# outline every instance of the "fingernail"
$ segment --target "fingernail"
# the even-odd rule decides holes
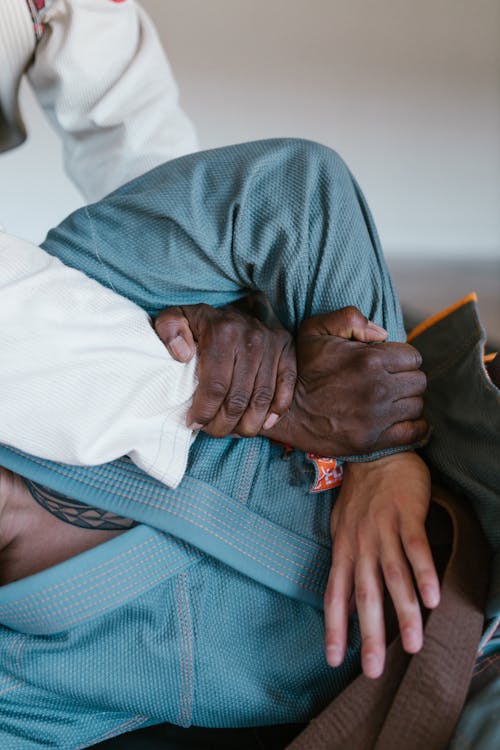
[[[336,646],[327,646],[326,651],[326,656],[328,664],[333,667],[336,667],[340,665],[342,660],[342,653],[340,648]]]
[[[364,666],[366,671],[370,677],[377,677],[380,675],[381,667],[381,663],[379,658],[374,654],[367,654],[363,660]]]
[[[189,425],[188,424],[188,429],[192,430],[193,431],[198,431],[202,429],[203,425],[199,423],[194,422]]]
[[[424,603],[427,607],[432,608],[436,607],[439,603],[439,592],[432,586],[423,586],[422,594],[423,600],[424,598]]]
[[[271,413],[264,423],[263,428],[264,430],[270,429],[276,424],[279,419],[279,415],[274,413]]]
[[[376,324],[371,321],[370,320],[367,327],[375,331],[380,334],[387,335],[388,333],[386,329]]]
[[[192,352],[190,348],[182,336],[178,335],[170,342],[169,341],[168,347],[175,358],[183,362],[188,361],[191,357]]]

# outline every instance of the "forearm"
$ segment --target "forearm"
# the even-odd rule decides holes
[[[63,140],[65,163],[68,173],[88,201],[95,201],[135,177],[168,160],[198,149],[193,125],[179,106],[177,87],[157,33],[145,11],[132,0],[125,3],[112,3],[99,0],[56,0],[39,15],[45,29],[28,76],[41,105]]]
[[[391,339],[403,338],[399,307],[379,247],[364,216],[364,209],[351,176],[335,152],[313,143],[290,140],[279,140],[246,144],[190,155],[162,166],[89,208],[87,217],[81,211],[48,236],[45,247],[68,264],[78,267],[82,244],[75,235],[90,216],[95,236],[83,270],[106,284],[106,265],[112,268],[113,286],[153,314],[170,305],[183,305],[201,302],[216,306],[229,303],[251,291],[263,291],[285,328],[295,332],[305,317],[354,304],[368,317],[386,328]],[[117,259],[117,242],[123,253]],[[91,243],[83,238],[83,250]]]
[[[76,212],[47,236],[44,249],[128,298],[153,315],[168,305],[183,305],[203,301],[217,306],[235,300],[251,290],[263,290],[282,322],[289,330],[297,330],[305,317],[322,309],[333,310],[345,304],[359,304],[371,320],[384,324],[393,338],[401,337],[399,307],[383,262],[377,239],[353,179],[339,158],[332,151],[311,143],[285,140],[242,145],[189,156],[163,165],[92,206]],[[342,450],[341,455],[350,455],[351,451]]]

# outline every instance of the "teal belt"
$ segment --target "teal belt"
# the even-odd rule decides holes
[[[81,481],[86,472],[84,468],[49,463],[0,445],[0,465],[7,465],[30,480],[44,484],[50,482],[51,488],[67,495],[136,520],[148,526],[139,526],[106,543],[39,574],[0,588],[0,623],[20,631],[39,634],[55,632],[115,608],[200,559],[202,552],[210,555],[241,573],[281,593],[320,609],[330,564],[330,549],[274,523],[201,480],[186,476],[177,490],[171,490],[143,472],[127,459],[94,468],[91,485]],[[71,601],[71,611],[67,610],[67,601]]]

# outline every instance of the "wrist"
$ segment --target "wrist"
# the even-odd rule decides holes
[[[369,462],[344,462],[343,467],[347,474],[357,482],[365,482],[370,481],[377,485],[388,472],[394,472],[403,482],[415,472],[424,477],[430,476],[428,468],[422,458],[413,450],[404,450],[406,451],[385,456]]]

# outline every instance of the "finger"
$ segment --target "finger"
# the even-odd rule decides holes
[[[385,430],[379,437],[373,449],[374,450],[413,444],[418,442],[425,438],[428,432],[428,424],[425,419],[418,419],[413,421],[404,421],[396,423]]]
[[[339,310],[315,316],[303,322],[300,331],[301,335],[333,335],[349,339],[354,339],[364,342],[384,341],[388,334],[384,328],[368,320],[355,306],[349,306]]]
[[[425,393],[427,385],[427,379],[425,373],[420,370],[415,370],[408,372],[393,373],[390,377],[390,386],[394,393],[394,400],[417,396],[421,396]]]
[[[235,353],[233,348],[224,348],[212,347],[202,349],[199,356],[198,367],[198,385],[194,394],[192,403],[187,415],[187,424],[194,430],[202,429],[213,419],[221,407],[231,386],[234,365]]]
[[[385,660],[385,628],[383,610],[383,589],[375,555],[371,554],[362,554],[359,558],[355,571],[355,591],[362,643],[361,657],[363,672],[368,678],[377,678],[382,674]]]
[[[179,307],[172,307],[162,311],[154,321],[154,327],[157,334],[162,341],[173,358],[180,362],[187,362],[191,360],[196,351],[194,339],[188,321]]]
[[[248,407],[255,388],[255,384],[259,363],[255,358],[251,362],[246,356],[243,361],[237,354],[234,363],[233,374],[231,382],[225,398],[214,416],[205,426],[204,431],[215,437],[223,437],[238,431],[236,427]],[[267,405],[272,398],[273,392],[271,392]]]
[[[419,420],[423,415],[424,402],[421,397],[413,397],[411,398],[405,398],[397,400],[391,405],[390,412],[393,424],[400,422]]]
[[[275,390],[277,366],[277,362],[264,358],[260,365],[256,375],[252,393],[249,399],[247,408],[236,426],[235,430],[239,435],[248,437],[257,435],[263,426],[269,411]]]
[[[348,629],[349,607],[353,589],[354,568],[352,556],[336,548],[334,543],[333,558],[324,600],[325,623],[325,644],[326,656],[328,664],[333,667],[339,666],[345,657]]]
[[[423,603],[428,608],[434,608],[439,604],[440,598],[440,590],[439,579],[435,567],[431,550],[425,530],[421,525],[413,524],[406,524],[401,531],[401,536],[404,550],[412,568]]]
[[[274,397],[269,409],[269,414],[264,424],[264,429],[270,429],[278,422],[279,418],[287,412],[291,405],[293,399],[297,376],[297,365],[294,345],[290,342],[284,349],[278,363],[275,392]]]
[[[408,565],[403,555],[399,539],[394,530],[386,530],[383,536],[383,545],[381,553],[381,566],[386,585],[394,605],[399,625],[403,647],[408,653],[415,653],[421,649],[423,640],[422,619],[418,601]]]
[[[373,347],[373,351],[372,355],[375,359],[381,356],[383,364],[386,371],[393,373],[417,370],[422,366],[422,356],[415,348],[408,344],[393,342],[386,342]]]

